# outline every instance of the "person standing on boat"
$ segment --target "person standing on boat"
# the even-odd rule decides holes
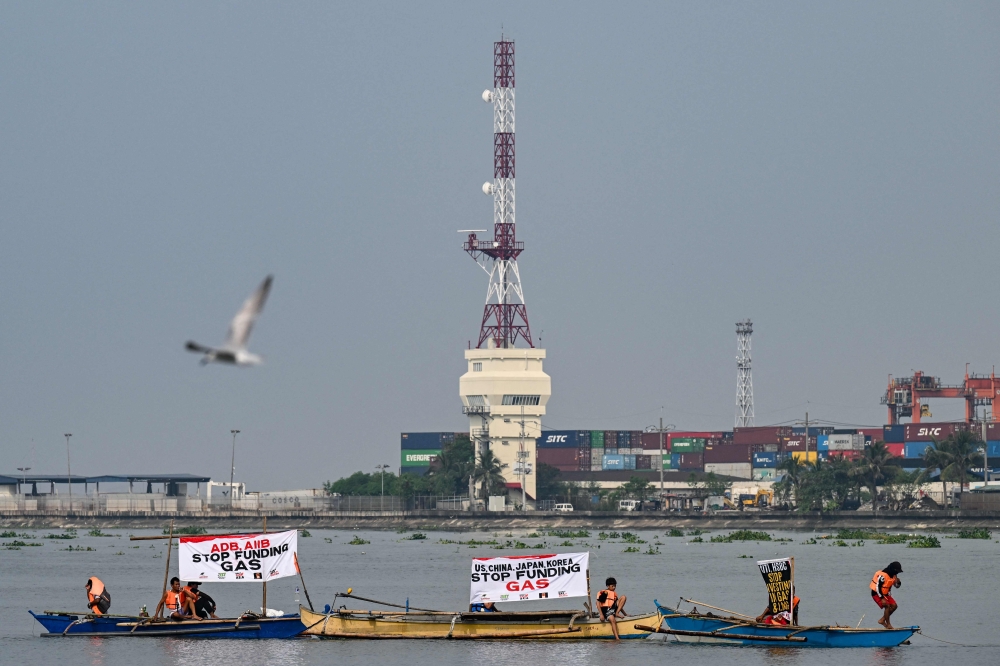
[[[173,577],[170,581],[170,588],[164,593],[155,610],[154,617],[160,617],[161,611],[165,609],[170,619],[179,620],[190,618],[202,620],[196,613],[193,599],[185,597],[181,587],[179,578]]]
[[[616,591],[617,581],[613,576],[606,579],[606,589],[600,591],[597,596],[598,606],[601,616],[601,622],[610,621],[613,633],[616,640],[620,640],[617,624],[617,617],[625,617],[624,606],[627,599],[626,595],[618,595]]]
[[[108,611],[110,607],[111,601],[110,595],[102,581],[96,577],[90,577],[85,585],[88,597],[88,602],[87,606],[89,611],[96,615],[102,615]]]
[[[893,628],[890,622],[890,617],[897,608],[897,604],[891,595],[892,588],[901,588],[901,582],[897,575],[903,571],[901,565],[898,561],[894,561],[884,569],[875,573],[870,584],[871,595],[877,606],[883,610],[883,617],[877,622],[889,630]]]

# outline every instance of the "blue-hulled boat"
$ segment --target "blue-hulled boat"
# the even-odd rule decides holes
[[[238,618],[151,622],[150,618],[116,615],[105,615],[97,616],[85,613],[46,611],[39,613],[28,611],[46,630],[45,637],[79,636],[104,637],[170,637],[258,639],[268,638],[281,639],[296,637],[305,629],[298,614],[265,618],[250,614]]]
[[[888,629],[857,628],[836,626],[813,626],[809,627],[786,625],[782,626],[762,624],[733,617],[721,617],[709,614],[685,613],[661,605],[654,600],[661,622],[656,632],[671,635],[677,642],[741,645],[804,647],[896,647],[908,640],[920,628],[916,626]]]

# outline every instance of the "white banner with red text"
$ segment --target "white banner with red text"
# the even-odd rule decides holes
[[[531,555],[474,559],[472,563],[470,603],[519,601],[576,597],[585,597],[589,595],[587,580],[589,564],[589,552],[581,553]]]
[[[179,538],[179,577],[182,581],[223,582],[265,582],[279,578],[296,575],[297,529],[283,532],[221,536],[188,536]]]

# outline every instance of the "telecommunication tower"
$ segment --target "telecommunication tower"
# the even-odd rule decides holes
[[[494,89],[483,91],[482,100],[493,103],[494,129],[494,168],[493,181],[483,184],[483,192],[494,197],[494,239],[479,239],[475,232],[470,233],[462,248],[489,274],[489,284],[477,347],[482,348],[490,339],[497,348],[513,348],[519,337],[530,347],[534,347],[529,328],[524,297],[516,259],[524,249],[524,243],[516,240],[515,223],[515,85],[514,42],[502,39],[494,44]]]
[[[752,324],[751,319],[736,323],[738,346],[737,364],[738,368],[738,380],[736,404],[736,427],[752,427],[754,423],[753,393],[751,365],[751,346]]]
[[[514,42],[502,38],[493,45],[494,88],[481,94],[484,100],[493,104],[494,151],[493,180],[483,185],[483,192],[493,196],[493,239],[480,239],[473,230],[463,245],[464,249],[489,274],[489,286],[476,347],[463,350],[468,370],[460,377],[459,390],[464,412],[469,418],[470,435],[479,454],[489,450],[506,468],[508,491],[520,491],[524,506],[533,507],[536,497],[535,467],[537,438],[541,436],[542,421],[551,392],[551,380],[542,367],[547,351],[535,347],[529,327],[517,260],[525,245],[516,239],[515,224]],[[525,344],[515,347],[519,339]]]

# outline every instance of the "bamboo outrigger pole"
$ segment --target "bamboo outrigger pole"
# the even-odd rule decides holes
[[[293,555],[295,566],[300,578],[305,595],[311,611],[315,611],[314,610],[308,591],[304,582],[304,577],[302,573],[297,555],[295,552]]]
[[[169,572],[172,544],[172,539],[174,524],[174,519],[171,519],[168,538],[168,547],[166,559],[165,573],[163,583],[163,587],[161,593],[161,599],[163,598],[166,592]]]

